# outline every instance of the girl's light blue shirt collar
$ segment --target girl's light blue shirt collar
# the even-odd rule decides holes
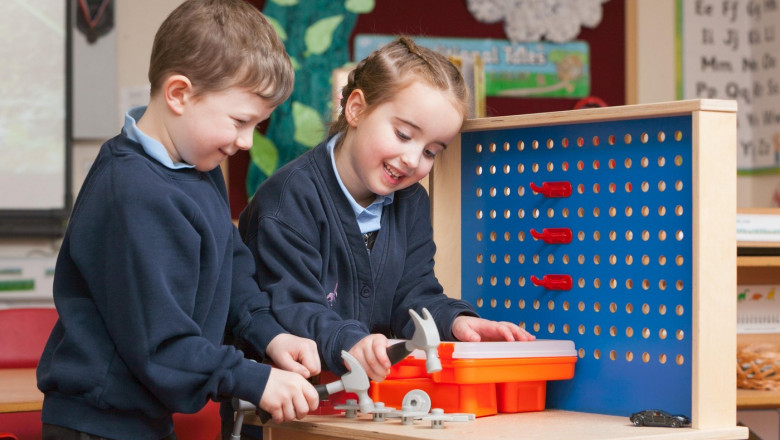
[[[147,106],[140,106],[129,109],[125,116],[124,130],[126,135],[132,140],[140,144],[146,153],[166,167],[171,169],[194,168],[194,166],[184,162],[173,162],[164,146],[158,141],[145,134],[137,127],[136,123],[143,115]]]
[[[386,196],[378,195],[373,203],[365,208],[358,204],[344,185],[341,179],[335,163],[334,149],[340,133],[331,138],[327,144],[328,151],[331,159],[333,169],[337,180],[340,187],[350,204],[355,214],[359,226],[362,233],[372,232],[380,229],[382,210],[384,206],[392,203],[394,199],[394,192]]]

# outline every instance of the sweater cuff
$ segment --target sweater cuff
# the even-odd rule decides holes
[[[268,381],[270,375],[271,369],[270,365],[255,362],[250,360],[244,360],[233,372],[234,389],[231,394],[235,397],[253,404],[259,406],[260,400]]]
[[[338,335],[334,339],[338,342],[330,348],[327,362],[328,369],[335,374],[339,376],[343,375],[348,371],[341,356],[341,350],[348,351],[361,340],[369,335],[368,329],[361,325],[347,325],[340,330]]]
[[[265,351],[271,340],[280,334],[288,333],[278,322],[270,311],[262,311],[253,314],[249,325],[240,337],[252,346],[253,349],[264,358],[266,358]]]
[[[472,309],[471,305],[463,301],[458,301],[451,306],[451,307],[447,309],[447,316],[443,319],[434,318],[442,340],[447,341],[457,341],[452,331],[452,327],[456,318],[459,316],[466,316],[481,317]]]

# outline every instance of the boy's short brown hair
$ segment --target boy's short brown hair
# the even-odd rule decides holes
[[[273,27],[257,8],[244,0],[186,0],[171,13],[162,24],[155,35],[148,74],[152,95],[158,92],[166,78],[173,74],[182,74],[192,82],[196,96],[211,92],[221,91],[231,87],[241,87],[260,92],[273,106],[277,106],[289,97],[293,90],[294,74],[290,60],[281,41]]]

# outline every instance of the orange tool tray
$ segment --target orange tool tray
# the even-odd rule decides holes
[[[438,352],[442,367],[442,371],[429,375],[425,369],[425,359],[423,351],[416,351],[402,361],[392,367],[387,379],[430,378],[435,382],[442,383],[467,384],[517,382],[545,380],[560,380],[573,378],[577,355],[572,341],[560,340],[538,340],[527,342],[484,342],[480,343],[444,342],[439,345]]]
[[[448,412],[463,412],[472,413],[479,417],[503,412],[510,413],[544,410],[547,380],[565,380],[573,377],[577,354],[572,341],[552,340],[538,340],[527,342],[486,342],[480,343],[444,342],[439,345],[438,352],[442,367],[442,371],[428,375],[425,369],[425,359],[423,351],[416,351],[393,367],[386,380],[380,383],[372,382],[370,394],[373,400],[383,402],[388,406],[400,408],[405,394],[414,389],[425,391],[431,398],[433,407],[441,408]]]

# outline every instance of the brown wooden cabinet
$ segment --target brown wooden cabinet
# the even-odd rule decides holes
[[[780,243],[774,242],[747,242],[743,241],[738,243],[737,272],[737,285],[780,285]],[[770,408],[780,408],[780,391],[738,389],[737,396],[737,406],[739,410]],[[738,334],[737,341],[738,350],[752,343],[759,342],[766,342],[774,344],[780,347],[780,333],[773,333],[769,334]],[[780,215],[780,209],[740,209],[739,214],[759,214]]]

